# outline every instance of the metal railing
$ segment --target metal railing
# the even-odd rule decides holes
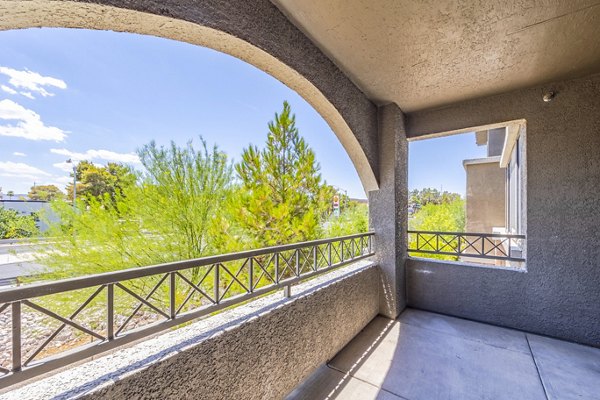
[[[283,288],[285,296],[290,296],[291,285],[354,261],[374,255],[372,243],[373,232],[369,232],[335,238],[312,241],[170,263],[24,286],[0,291],[0,314],[11,311],[10,325],[12,353],[8,365],[0,366],[0,389],[13,384],[110,350],[278,289]],[[35,312],[59,325],[39,339],[34,349],[23,351],[23,316],[26,311]],[[47,346],[66,328],[70,328],[91,341],[72,348],[60,350],[55,354],[47,355]],[[100,317],[90,321],[76,320],[87,307],[95,310]],[[141,315],[148,315],[149,310],[155,319],[142,326],[135,326]],[[81,343],[81,336],[75,342]],[[146,314],[140,312],[144,307]]]
[[[525,261],[522,250],[526,239],[526,235],[460,232],[422,231],[408,230],[408,253],[417,253],[456,256],[475,258],[521,262]]]

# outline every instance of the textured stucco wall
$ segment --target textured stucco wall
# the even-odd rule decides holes
[[[408,205],[407,182],[407,143],[404,130],[404,115],[396,105],[390,104],[379,108],[380,178],[380,190],[369,193],[370,226],[375,232],[375,246],[376,256],[382,272],[381,276],[382,284],[380,314],[390,318],[396,318],[406,305],[405,300],[404,264],[406,259],[407,229],[407,209]]]
[[[526,201],[527,269],[525,273],[414,260],[407,261],[407,298],[410,306],[540,333],[600,347],[600,74],[586,78],[556,83],[463,103],[450,107],[410,114],[407,118],[407,134],[411,137],[524,118],[527,123],[527,197]],[[550,90],[558,93],[551,103],[542,102],[543,93]]]
[[[371,98],[382,104],[393,102],[407,113],[538,85],[547,82],[585,76],[593,71],[600,71],[600,10],[595,0],[534,0],[484,1],[447,0],[443,1],[420,0],[273,0],[307,32],[365,92]]]
[[[235,325],[172,355],[153,362],[147,368],[130,373],[82,397],[88,399],[246,399],[281,399],[318,366],[331,358],[378,314],[379,269],[375,266],[370,266],[310,292],[259,315],[240,321]]]
[[[487,155],[488,157],[501,156],[503,151],[504,143],[506,135],[506,128],[497,128],[495,129],[490,129],[488,132]]]
[[[224,0],[86,0],[64,1],[56,0],[0,0],[0,30],[35,27],[61,27],[111,30],[153,35],[187,42],[212,48],[232,55],[258,67],[281,81],[304,97],[327,121],[340,140],[355,165],[366,191],[377,189],[378,154],[377,145],[377,107],[344,74],[341,70],[298,29],[268,0],[238,1]]]
[[[505,202],[505,196],[506,169],[500,167],[498,162],[490,163],[473,163],[465,165],[466,177],[466,224],[465,231],[472,232],[492,233],[492,227],[505,227],[506,223]]]

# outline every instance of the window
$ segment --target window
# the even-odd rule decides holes
[[[518,267],[524,266],[525,224],[525,121],[515,121],[503,125],[499,124],[422,140],[415,140],[409,144],[409,255],[414,256],[499,266]],[[445,192],[442,188],[452,189]]]

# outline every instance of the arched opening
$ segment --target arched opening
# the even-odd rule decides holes
[[[153,301],[159,301],[157,308],[152,308],[160,318],[167,317],[169,327],[181,322],[178,318],[181,314],[192,312],[185,317],[200,316],[191,305],[223,307],[238,300],[240,295],[245,299],[285,285],[289,288],[289,283],[281,284],[300,277],[299,275],[325,272],[329,268],[334,268],[355,260],[373,255],[369,233],[340,240],[333,246],[328,241],[300,247],[286,247],[277,251],[274,257],[265,257],[261,252],[243,260],[238,259],[211,264],[195,266],[198,271],[172,273],[168,281],[161,275],[151,282],[147,281],[137,286],[130,286],[128,282],[115,286],[104,286],[99,288],[100,298],[93,294],[92,299],[100,311],[108,302],[113,304],[111,314],[120,315],[122,305],[135,307],[132,316],[141,308],[131,303],[132,299],[141,301],[140,306],[148,306]],[[102,333],[94,337],[106,339],[106,348],[110,348],[111,341],[126,336],[130,329],[138,328],[136,319],[124,319],[117,321],[112,332],[113,324],[107,323],[98,328]],[[23,365],[27,369],[36,356],[32,348],[22,354],[28,356]],[[133,295],[133,288],[143,290],[142,297]],[[200,296],[195,302],[188,302],[190,294]],[[143,319],[142,323],[153,324],[157,320],[151,319]],[[162,310],[168,307],[166,301],[170,302],[169,315]],[[52,303],[44,303],[41,307],[53,308]],[[69,156],[68,151],[61,151],[60,156]],[[18,371],[13,357],[13,370]],[[22,314],[31,313],[31,306]],[[38,353],[39,357],[45,357],[46,353]],[[266,273],[265,279],[261,281],[263,277],[262,270]],[[25,334],[29,327],[24,326]],[[121,301],[128,298],[129,303]],[[70,328],[79,329],[71,324]],[[85,303],[92,307],[94,303]],[[132,223],[124,219],[124,223]],[[318,269],[325,265],[324,269]]]
[[[340,71],[313,46],[305,50],[306,56],[294,62],[302,64],[307,73],[303,75],[295,68],[280,60],[287,53],[293,53],[290,49],[294,43],[283,43],[279,47],[274,34],[293,42],[300,33],[271,5],[247,5],[253,10],[241,12],[231,5],[198,3],[188,7],[158,3],[150,4],[143,2],[102,2],[95,4],[73,1],[0,1],[0,30],[40,27],[55,27],[109,30],[152,35],[185,42],[210,48],[233,56],[251,64],[274,77],[298,93],[325,119],[344,147],[356,169],[366,192],[379,189],[375,171],[377,164],[377,119],[375,106],[362,95]],[[270,20],[252,21],[250,16],[260,14],[264,18],[273,18],[273,25],[282,24],[280,33],[275,27],[253,26],[253,22],[266,23]],[[324,66],[313,64],[317,61],[324,62]],[[279,53],[273,56],[268,50]],[[297,42],[301,47],[305,42]],[[323,90],[330,92],[328,97]]]

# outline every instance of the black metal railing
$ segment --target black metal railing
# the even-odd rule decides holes
[[[524,262],[523,251],[526,239],[526,235],[460,232],[422,231],[408,230],[408,252],[415,254],[419,253],[463,257]]]
[[[372,243],[373,232],[340,237],[286,245],[106,273],[45,283],[33,284],[0,291],[0,314],[11,313],[10,318],[0,319],[6,323],[0,327],[11,339],[10,351],[5,351],[5,364],[0,366],[0,389],[16,383],[107,351],[167,329],[240,303],[283,287],[285,296],[290,296],[291,285],[311,277],[374,254]],[[37,334],[35,347],[24,350],[23,330],[32,324],[24,321],[24,313],[34,313],[55,323],[44,335]],[[66,328],[78,333],[66,345],[48,352],[48,347]],[[92,310],[91,317],[82,318],[84,310]]]

